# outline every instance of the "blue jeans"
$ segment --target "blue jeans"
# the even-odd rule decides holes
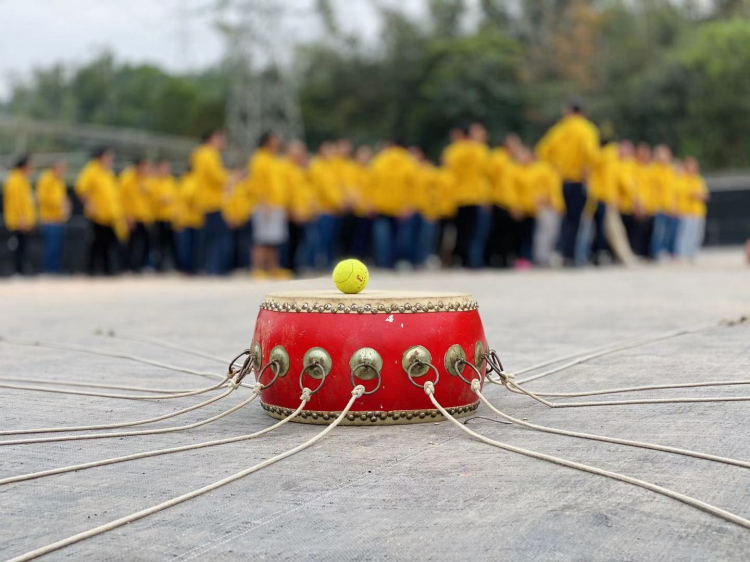
[[[397,232],[397,260],[403,260],[415,265],[417,264],[418,244],[420,230],[423,219],[419,214],[414,214],[398,221]]]
[[[474,269],[482,268],[485,264],[486,249],[491,226],[492,210],[488,207],[477,207],[476,221],[473,233],[469,242],[468,257],[468,267]]]
[[[671,247],[673,248],[676,235],[677,220],[675,218],[660,212],[654,218],[653,231],[651,241],[651,258],[658,259],[665,253],[671,253]]]
[[[63,224],[42,224],[41,229],[44,246],[44,272],[48,274],[57,274],[61,272],[62,266],[63,241],[64,229]]]
[[[420,230],[416,246],[416,256],[415,265],[421,266],[424,265],[428,258],[437,253],[438,237],[438,225],[437,221],[423,218],[421,224]]]
[[[232,233],[219,211],[205,215],[205,225],[203,230],[205,241],[205,269],[207,274],[212,275],[226,275],[229,271],[229,264],[233,251],[232,244],[233,240]]]
[[[182,272],[190,274],[197,272],[198,261],[197,257],[198,253],[198,246],[199,230],[192,228],[184,228],[176,233],[178,267]]]
[[[375,262],[378,267],[391,269],[395,266],[396,258],[396,245],[398,233],[398,218],[384,215],[379,215],[375,220],[373,224],[373,246]]]
[[[318,230],[319,252],[317,260],[320,267],[326,269],[331,268],[336,257],[336,249],[339,243],[338,237],[340,226],[340,218],[334,215],[324,214],[318,218]]]

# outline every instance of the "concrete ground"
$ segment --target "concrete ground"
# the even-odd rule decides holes
[[[749,560],[750,531],[652,492],[489,447],[445,423],[404,426],[339,428],[310,449],[209,494],[48,556],[50,560],[517,560]],[[554,357],[625,339],[750,313],[750,272],[737,252],[702,255],[698,265],[574,271],[372,275],[371,288],[462,290],[472,293],[479,302],[487,337],[511,371]],[[147,344],[109,339],[92,334],[97,327],[159,338],[229,358],[248,345],[263,293],[283,287],[236,278],[225,280],[171,278],[7,281],[0,284],[0,334],[73,343],[132,353],[174,364],[222,372],[222,365]],[[305,441],[322,428],[289,424],[273,434],[251,441],[110,466],[0,487],[0,558],[6,559],[118,518],[228,476]],[[485,394],[506,413],[541,424],[677,446],[750,461],[750,402],[626,406],[553,410],[492,385]],[[562,392],[638,384],[750,378],[750,324],[660,342],[601,358],[539,381],[529,388]],[[750,470],[656,452],[550,435],[476,418],[468,426],[496,440],[631,475],[686,493],[745,517],[750,517]],[[273,423],[256,403],[230,416],[201,428],[174,434],[0,448],[0,478],[69,464],[250,433]],[[154,416],[196,403],[195,397],[161,402],[126,401],[0,389],[0,429],[104,423]],[[203,379],[120,360],[73,352],[0,345],[0,375],[167,387],[200,385]],[[637,397],[750,395],[750,387],[644,392]],[[160,426],[183,424],[219,413],[242,398],[233,397]],[[285,283],[284,289],[330,288],[327,280]]]

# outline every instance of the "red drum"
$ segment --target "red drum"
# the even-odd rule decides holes
[[[299,406],[302,386],[315,392],[295,422],[325,424],[332,422],[348,402],[355,385],[363,384],[367,393],[356,401],[343,423],[351,425],[395,424],[443,421],[443,417],[433,406],[423,389],[425,381],[435,381],[435,396],[453,416],[469,416],[476,410],[479,403],[470,387],[471,380],[478,377],[473,364],[483,376],[486,368],[484,357],[487,344],[477,305],[469,294],[371,291],[349,296],[335,291],[270,293],[261,306],[250,351],[265,388],[261,393],[262,407],[274,418],[285,418]]]

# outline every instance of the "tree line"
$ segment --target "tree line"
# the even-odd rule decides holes
[[[496,141],[513,131],[531,144],[558,117],[562,104],[571,94],[581,98],[606,137],[667,144],[679,153],[695,155],[710,169],[750,167],[750,3],[746,0],[683,1],[657,0],[525,0],[513,8],[504,0],[481,0],[469,23],[467,0],[427,0],[428,18],[411,16],[397,9],[379,6],[383,32],[376,48],[341,30],[333,2],[316,2],[327,33],[318,41],[297,47],[294,66],[307,140],[313,146],[329,138],[347,137],[362,145],[395,138],[420,146],[435,159],[456,123],[484,122]],[[223,121],[229,88],[229,64],[221,63],[200,73],[174,74],[154,66],[125,64],[106,52],[74,69],[58,63],[34,70],[28,79],[15,85],[3,110],[13,115],[68,122],[141,128],[164,133],[194,136]]]

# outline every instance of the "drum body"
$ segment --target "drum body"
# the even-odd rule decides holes
[[[463,360],[475,365],[483,375],[486,367],[483,357],[487,344],[477,306],[470,295],[460,294],[365,292],[357,295],[346,295],[336,292],[270,293],[261,307],[251,349],[256,357],[256,365],[269,366],[261,375],[260,382],[269,385],[277,369],[280,376],[261,393],[262,406],[272,417],[285,418],[299,406],[302,386],[317,390],[295,421],[322,424],[331,423],[349,401],[354,385],[362,384],[368,393],[357,400],[342,424],[359,425],[415,423],[444,420],[421,387],[426,381],[435,381],[435,396],[452,415],[461,416],[471,415],[479,406],[468,382],[478,376]],[[411,381],[407,372],[411,366]]]

